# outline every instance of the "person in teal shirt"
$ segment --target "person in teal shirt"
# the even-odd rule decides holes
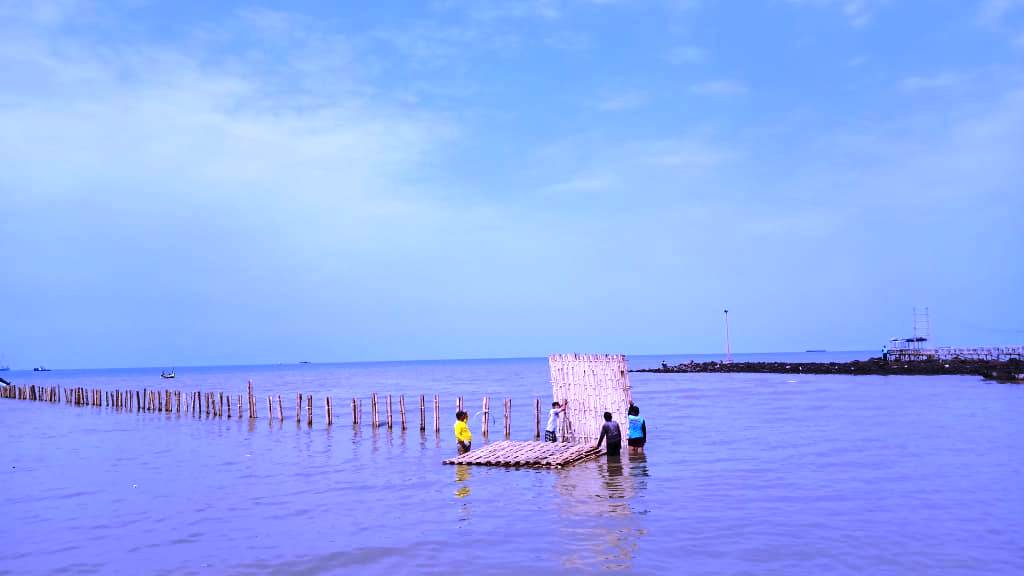
[[[628,411],[628,438],[627,442],[631,454],[642,453],[646,442],[647,434],[645,419],[640,414],[639,406],[631,405]]]

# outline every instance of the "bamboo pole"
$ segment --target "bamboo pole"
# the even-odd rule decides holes
[[[278,409],[278,416],[279,422],[283,422],[284,417],[283,416],[283,408],[282,399],[280,395],[277,395]]]
[[[354,426],[358,425],[357,408],[357,401],[354,396],[351,403],[352,413],[352,423]]]
[[[488,397],[484,396],[482,401],[481,422],[481,434],[486,438],[489,433],[488,425],[489,421],[488,408]]]
[[[505,416],[504,420],[505,428],[504,430],[505,438],[509,438],[511,429],[511,398],[505,398]]]
[[[540,397],[535,398],[535,438],[540,438],[541,414],[541,410]]]
[[[401,394],[399,398],[400,415],[401,423],[401,428],[404,432],[407,428],[406,421],[406,414],[404,394]]]
[[[296,408],[296,422],[299,423],[301,422],[301,416],[303,401],[303,397],[301,393],[297,393]]]
[[[434,427],[435,435],[439,433],[440,429],[440,424],[439,405],[440,403],[438,395],[434,395],[434,409],[433,413]]]
[[[421,394],[419,398],[419,412],[420,420],[419,418],[421,432],[426,430],[425,409],[425,396]]]
[[[379,420],[377,406],[378,402],[376,392],[372,392],[371,396],[372,425],[375,430],[379,425]]]
[[[326,421],[328,425],[332,425],[333,422],[332,403],[331,397],[328,395],[325,400],[326,408]]]
[[[386,398],[387,420],[386,418],[388,431],[392,429],[393,422],[392,399],[392,395],[388,394]]]
[[[307,418],[308,426],[313,426],[313,399],[312,395],[307,395]]]
[[[268,407],[268,420],[272,420],[273,419],[273,415],[272,396],[268,395],[267,399]]]

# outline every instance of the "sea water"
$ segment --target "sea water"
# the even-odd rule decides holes
[[[0,503],[0,573],[241,574],[603,572],[715,574],[1024,574],[1024,388],[960,376],[853,376],[762,374],[632,374],[633,395],[647,421],[649,439],[645,455],[591,461],[560,471],[440,465],[456,451],[451,431],[456,395],[464,396],[476,447],[483,446],[479,413],[482,395],[492,395],[491,441],[502,439],[500,398],[512,397],[512,439],[533,439],[535,397],[551,402],[546,359],[520,359],[318,365],[178,368],[176,380],[160,380],[160,369],[139,369],[5,373],[15,383],[105,388],[163,388],[244,393],[247,379],[255,383],[260,418],[250,421],[0,400]],[[371,391],[394,394],[395,429],[371,428],[368,397]],[[844,354],[737,355],[736,360],[849,360],[869,353]],[[295,392],[314,395],[315,423],[294,421]],[[267,394],[285,399],[284,423],[266,417]],[[631,357],[634,369],[678,362],[690,357]],[[430,419],[432,395],[441,396],[441,434],[435,436]],[[399,430],[397,395],[405,393],[410,428]],[[427,432],[419,432],[418,395],[427,394]],[[363,399],[362,426],[351,425],[351,397]],[[334,401],[334,425],[325,425],[323,399],[329,393]]]

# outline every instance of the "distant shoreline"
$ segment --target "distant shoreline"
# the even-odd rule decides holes
[[[690,362],[674,365],[664,365],[659,368],[639,369],[632,372],[665,373],[758,373],[880,375],[974,375],[1002,382],[1024,382],[1024,362],[1017,360],[999,361],[977,360],[932,360],[907,362],[889,361],[876,357],[864,361],[856,360],[849,362],[744,362],[727,363],[715,361],[705,362]]]

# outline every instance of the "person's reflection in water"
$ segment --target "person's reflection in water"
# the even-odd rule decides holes
[[[468,496],[471,490],[468,484],[470,477],[470,466],[466,465],[455,465],[455,482],[458,487],[454,493],[457,498],[464,498]]]
[[[576,541],[575,550],[562,558],[562,567],[566,569],[587,571],[600,570],[628,571],[632,568],[640,538],[646,533],[638,522],[633,509],[637,495],[632,476],[627,474],[624,456],[613,454],[593,462],[565,470],[559,477],[558,487],[570,516],[577,527],[573,531],[573,537]]]
[[[633,480],[632,482],[637,490],[644,490],[647,486],[647,479],[649,475],[647,456],[644,452],[629,455],[629,475]]]
[[[603,481],[607,491],[607,497],[610,499],[621,499],[626,497],[626,488],[623,479],[623,465],[620,454],[608,454],[605,466],[602,472]]]

